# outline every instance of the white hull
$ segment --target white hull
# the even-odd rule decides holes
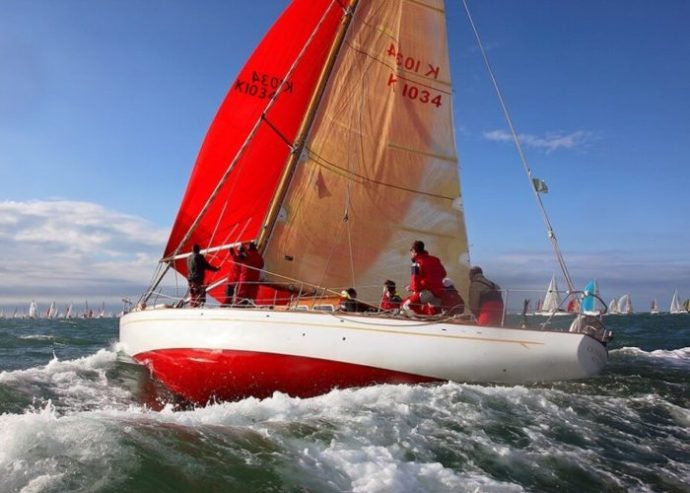
[[[281,355],[296,360],[315,360],[339,363],[421,377],[426,380],[448,380],[466,382],[497,382],[513,384],[542,381],[584,378],[599,373],[606,364],[607,351],[604,345],[587,335],[563,332],[486,327],[448,323],[428,323],[375,316],[233,308],[201,308],[197,309],[153,309],[130,313],[122,317],[120,323],[120,339],[124,352],[142,362],[149,364],[156,376],[157,369],[151,356],[169,351],[202,350],[216,356],[227,351],[255,355]],[[174,363],[181,372],[188,371],[183,362]],[[178,385],[176,390],[184,394],[185,390]],[[269,370],[256,367],[253,372]],[[299,378],[311,378],[307,372]],[[197,351],[192,359],[200,359]],[[196,395],[191,388],[187,395]]]

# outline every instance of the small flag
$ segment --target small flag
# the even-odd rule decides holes
[[[548,193],[548,187],[546,183],[544,181],[537,178],[533,178],[532,180],[535,191],[539,193]]]

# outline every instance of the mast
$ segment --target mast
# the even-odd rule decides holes
[[[343,20],[330,51],[311,100],[308,107],[294,143],[282,176],[280,180],[273,200],[269,208],[257,242],[257,246],[260,252],[264,252],[269,237],[272,232],[282,204],[285,198],[289,184],[297,163],[303,151],[306,140],[306,136],[313,122],[317,109],[334,66],[336,58],[339,53],[359,0],[349,0],[348,6],[344,8],[345,12]]]

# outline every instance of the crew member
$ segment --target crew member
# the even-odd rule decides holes
[[[451,316],[456,315],[463,315],[465,308],[465,304],[463,299],[455,287],[453,281],[449,278],[445,277],[442,282],[444,287],[442,298],[442,308],[444,313]]]
[[[412,263],[410,284],[407,289],[413,293],[404,301],[403,308],[408,308],[418,314],[425,315],[432,315],[440,313],[441,302],[444,290],[443,279],[446,275],[446,271],[441,262],[437,257],[430,255],[425,249],[423,241],[418,240],[413,242],[410,252]]]
[[[380,301],[379,308],[382,311],[390,311],[399,309],[402,301],[396,290],[396,283],[391,280],[385,280],[383,288],[383,293]]]
[[[228,277],[228,283],[226,286],[224,305],[231,305],[235,302],[234,298],[237,291],[237,286],[240,280],[243,265],[246,260],[246,254],[244,245],[240,245],[236,251],[234,247],[230,247],[229,252],[232,263]]]
[[[499,286],[485,277],[481,268],[477,266],[471,268],[469,273],[470,281],[469,304],[472,312],[476,318],[479,325],[486,325],[499,326],[502,324],[504,305]]]
[[[251,242],[247,245],[246,252],[246,257],[241,269],[237,296],[240,303],[245,304],[253,304],[258,293],[259,286],[259,282],[264,264],[264,259],[258,251],[256,244]]]
[[[190,295],[190,306],[195,307],[204,306],[206,299],[206,295],[205,274],[207,270],[218,271],[220,267],[212,266],[200,252],[200,246],[197,244],[193,244],[193,253],[187,259],[187,267],[188,273],[187,277]]]

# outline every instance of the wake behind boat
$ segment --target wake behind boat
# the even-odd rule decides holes
[[[275,390],[306,398],[336,388],[391,382],[469,381],[514,383],[582,378],[598,374],[606,364],[608,334],[598,318],[580,315],[567,331],[478,326],[466,316],[407,317],[397,312],[365,311],[342,313],[333,297],[345,287],[357,288],[356,303],[376,308],[382,280],[391,279],[404,286],[410,243],[423,237],[429,250],[443,259],[449,277],[467,301],[470,263],[453,128],[452,101],[444,5],[441,0],[414,2],[355,0],[345,3],[334,0],[294,0],[267,34],[236,79],[211,126],[200,151],[154,282],[133,311],[120,318],[120,339],[125,352],[150,368],[153,374],[175,392],[194,402],[271,395]],[[205,291],[222,306],[191,307],[183,294],[160,305],[163,277],[171,271],[188,276],[187,260],[196,243],[218,270],[207,277]],[[259,292],[247,299],[226,299],[225,287],[233,276],[233,248],[254,243],[264,259]],[[573,284],[555,247],[571,293]]]

